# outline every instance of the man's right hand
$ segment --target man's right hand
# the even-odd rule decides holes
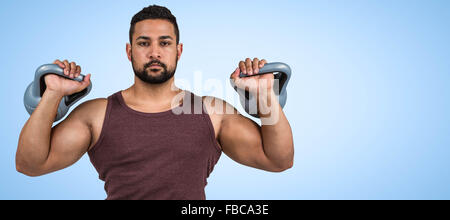
[[[73,94],[79,92],[83,90],[91,84],[90,80],[91,74],[87,74],[82,82],[79,82],[74,80],[70,80],[63,77],[58,76],[54,74],[49,74],[45,76],[45,81],[47,89],[51,91],[61,95],[61,96],[65,96]],[[53,62],[64,70],[64,74],[69,77],[73,79],[79,76],[81,72],[81,67],[74,62],[68,62],[67,60],[61,61],[57,59]]]

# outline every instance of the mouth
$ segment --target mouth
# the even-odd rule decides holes
[[[158,64],[160,63],[153,62],[155,63],[151,63],[148,67],[147,65],[147,68],[152,69],[158,69],[162,68],[162,65]]]

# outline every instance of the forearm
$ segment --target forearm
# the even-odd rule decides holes
[[[259,115],[261,119],[261,132],[264,151],[267,157],[275,164],[279,167],[288,168],[292,166],[293,162],[294,152],[292,131],[289,123],[284,113],[273,92],[259,93]]]
[[[56,116],[59,103],[63,96],[55,92],[48,90],[46,90],[43,95],[40,102],[24,126],[20,134],[16,156],[16,165],[18,169],[25,169],[27,170],[32,169],[44,164],[48,156],[50,148],[51,131],[54,120]]]

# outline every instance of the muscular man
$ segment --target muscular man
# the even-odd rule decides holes
[[[205,199],[206,180],[220,156],[222,151],[235,161],[244,165],[272,172],[281,172],[293,166],[293,157],[294,153],[292,132],[289,124],[277,101],[269,110],[278,110],[275,124],[261,126],[243,116],[232,106],[219,98],[207,96],[199,97],[192,93],[178,88],[174,84],[174,75],[178,61],[183,51],[183,44],[179,43],[179,32],[176,19],[167,8],[154,5],[143,9],[132,18],[130,30],[130,43],[126,45],[126,53],[132,64],[135,75],[135,82],[130,88],[117,92],[106,98],[100,98],[87,101],[76,107],[65,120],[52,127],[60,100],[65,96],[81,91],[90,84],[90,74],[86,75],[84,82],[78,82],[53,75],[46,75],[45,80],[47,87],[38,106],[24,126],[20,135],[16,157],[16,169],[27,176],[39,176],[62,169],[71,165],[87,153],[99,174],[99,178],[104,181],[107,199]],[[266,60],[248,59],[241,61],[230,77],[239,88],[266,88],[256,95],[266,97],[267,104],[276,98],[271,86],[262,87],[262,79],[273,80],[273,74],[241,78],[237,77],[240,71],[251,75],[265,64]],[[72,78],[77,77],[81,72],[81,67],[74,62],[56,60],[54,63],[64,69],[64,73]],[[199,103],[193,100],[200,100],[200,109],[195,106]],[[188,108],[181,113],[174,111]],[[263,116],[270,116],[271,111]]]

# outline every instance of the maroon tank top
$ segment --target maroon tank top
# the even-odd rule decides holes
[[[207,179],[221,155],[221,149],[215,138],[214,129],[208,114],[203,107],[202,98],[186,90],[182,104],[168,111],[156,113],[145,113],[134,110],[127,106],[120,91],[108,97],[108,103],[101,133],[97,142],[88,152],[89,157],[91,162],[99,173],[99,178],[105,182],[104,188],[107,194],[107,200],[124,199],[136,200],[141,199],[158,200],[162,199],[199,200],[206,199],[204,189],[207,183]]]

